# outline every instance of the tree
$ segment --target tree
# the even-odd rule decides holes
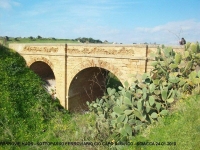
[[[108,43],[108,41],[106,40],[102,43]]]
[[[9,37],[7,36],[5,36],[5,40],[8,41],[9,41]]]
[[[104,43],[100,40],[96,40],[92,38],[88,38],[85,37],[81,38],[74,39],[82,43]]]
[[[33,37],[31,36],[28,38],[31,40],[33,40]]]
[[[95,40],[91,38],[88,39],[89,43],[95,43]]]
[[[42,38],[39,34],[37,37],[38,39],[42,39]]]

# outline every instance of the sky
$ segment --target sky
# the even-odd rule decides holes
[[[38,35],[44,37],[50,37],[70,39],[74,39],[80,37],[84,37],[98,39],[104,41],[114,42],[126,44],[139,43],[147,42],[148,43],[167,44],[176,45],[183,36],[187,42],[193,42],[200,41],[200,0],[33,0],[0,0],[0,36],[17,37],[31,37],[29,36],[37,37]]]

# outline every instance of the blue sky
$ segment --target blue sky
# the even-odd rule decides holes
[[[40,36],[45,37],[65,38],[72,39],[80,37],[91,37],[95,39],[106,40],[110,42],[115,42],[127,44],[136,43],[142,43],[146,42],[150,43],[167,44],[178,44],[178,42],[183,36],[188,41],[193,42],[200,41],[200,0],[92,0],[33,0],[0,0],[0,36],[25,37],[33,36],[34,37]]]

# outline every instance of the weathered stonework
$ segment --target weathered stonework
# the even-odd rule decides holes
[[[49,52],[47,53],[51,52],[56,53],[58,51],[58,47],[51,47],[37,46],[25,46],[23,50],[24,52],[28,51],[26,52],[40,52],[38,53],[45,52]]]
[[[80,48],[76,46],[72,46],[74,47],[68,49],[68,53],[71,54],[86,55],[116,55],[114,56],[118,55],[122,56],[123,55],[128,56],[126,55],[134,56],[134,49],[132,48],[122,47],[121,49],[121,47],[116,49],[103,47],[82,47],[80,50]]]
[[[9,47],[15,50],[23,56],[27,63],[27,66],[31,66],[34,62],[40,61],[46,63],[52,70],[55,76],[56,84],[56,94],[60,101],[61,105],[67,109],[69,109],[69,98],[71,93],[76,96],[79,91],[76,91],[76,89],[81,89],[76,80],[78,78],[80,78],[81,72],[86,69],[91,68],[88,72],[83,72],[82,75],[84,75],[83,79],[89,79],[85,77],[92,76],[92,72],[98,70],[94,67],[102,68],[111,72],[120,80],[123,85],[126,80],[130,81],[128,75],[137,73],[141,74],[145,72],[149,72],[152,67],[150,66],[151,60],[149,56],[151,52],[155,52],[157,50],[157,46],[135,45],[125,45],[117,44],[119,45],[105,44],[43,44],[45,43],[40,44],[34,43],[36,44],[10,44]],[[173,47],[177,51],[183,51],[183,46]],[[84,85],[90,82],[79,81]],[[85,96],[81,94],[82,98]],[[103,79],[100,76],[99,79]],[[70,88],[73,89],[70,92]],[[70,103],[73,104],[73,100]],[[75,102],[74,100],[74,104],[77,105]]]
[[[29,66],[35,62],[37,61],[41,61],[44,62],[50,66],[53,71],[53,65],[51,61],[47,58],[40,56],[38,57],[30,57],[30,59],[28,63],[27,61],[27,66]]]

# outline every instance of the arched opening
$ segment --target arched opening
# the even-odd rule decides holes
[[[31,63],[30,69],[32,70],[45,81],[46,84],[44,85],[47,91],[55,98],[56,97],[55,93],[56,95],[56,87],[55,76],[53,72],[53,71],[49,65],[44,62],[40,61],[38,61],[34,62],[32,65]]]
[[[75,75],[70,85],[68,95],[68,107],[69,111],[74,112],[83,112],[88,110],[88,105],[87,107],[86,103],[88,100],[90,102],[96,100],[96,98],[99,98],[103,96],[106,91],[107,87],[116,88],[117,90],[118,86],[122,86],[121,82],[117,79],[117,77],[107,70],[102,68],[96,67],[89,67],[91,68],[87,68],[81,71]]]

